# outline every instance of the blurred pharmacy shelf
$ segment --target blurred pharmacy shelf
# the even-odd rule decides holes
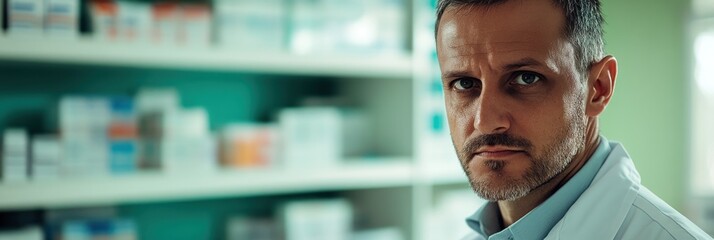
[[[87,38],[71,39],[43,39],[0,36],[0,60],[7,61],[72,64],[150,68],[161,68],[258,73],[358,78],[410,79],[412,75],[412,57],[406,54],[400,55],[298,55],[287,53],[246,53],[231,49],[212,46],[202,47],[156,46],[149,44],[138,44],[105,42]]]
[[[102,66],[137,68],[134,76],[140,76],[142,71],[159,68],[203,71],[326,78],[369,79],[369,81],[330,81],[338,97],[353,101],[369,114],[370,122],[376,123],[369,139],[378,147],[374,152],[388,156],[407,156],[403,158],[384,158],[344,163],[336,167],[299,170],[264,169],[222,170],[200,174],[194,172],[169,174],[139,172],[131,175],[0,183],[0,211],[15,210],[79,208],[120,204],[151,203],[165,204],[176,201],[266,196],[334,191],[347,198],[362,221],[378,227],[396,227],[405,237],[396,239],[433,240],[460,233],[452,230],[457,226],[465,227],[462,219],[475,208],[472,194],[458,194],[470,191],[466,177],[454,156],[444,108],[442,86],[433,40],[436,0],[386,1],[375,10],[364,13],[380,15],[371,21],[369,16],[331,13],[350,13],[307,7],[293,8],[298,19],[289,18],[290,29],[301,28],[313,39],[324,39],[306,47],[293,40],[287,45],[274,40],[299,38],[258,24],[251,26],[235,21],[218,28],[225,41],[218,38],[215,44],[227,44],[202,47],[185,47],[174,45],[169,41],[162,46],[128,43],[126,37],[114,42],[102,41],[101,31],[94,30],[92,38],[65,39],[28,37],[0,33],[0,62],[10,66],[21,65],[64,64],[81,66],[79,72]],[[213,13],[219,18],[233,15],[262,21],[274,11],[240,11],[240,6],[226,6]],[[352,4],[374,4],[371,1],[323,1],[340,10],[350,10]],[[348,40],[370,40],[370,35],[361,32],[371,26],[381,30],[372,33],[388,39],[373,38],[366,46]],[[329,24],[323,29],[310,24],[323,13],[329,13]],[[259,96],[246,102],[246,107],[255,108],[271,96]],[[334,96],[305,92],[294,98],[330,97]],[[242,1],[213,1],[214,6],[229,5]],[[69,76],[68,78],[92,81],[97,77]],[[342,25],[354,20],[360,22],[353,29]],[[404,22],[398,16],[404,8],[409,8]],[[17,75],[18,82],[33,77]],[[291,54],[290,51],[314,53],[306,55]],[[233,92],[227,91],[216,95],[212,100]],[[321,1],[298,1],[304,4],[315,4]],[[330,44],[324,44],[325,32]],[[279,104],[272,111],[286,106]],[[194,100],[204,93],[198,95],[194,90]],[[273,1],[245,1],[256,3]],[[167,73],[166,78],[176,77]],[[344,45],[354,47],[345,50]],[[172,239],[155,237],[149,239]],[[203,34],[190,34],[195,37]]]
[[[316,169],[294,170],[267,169],[223,170],[201,174],[174,174],[144,173],[127,176],[114,176],[11,183],[0,183],[0,210],[74,207],[109,204],[145,202],[171,200],[201,199],[227,197],[241,197],[336,190],[352,190],[410,186],[414,177],[413,167],[408,159],[380,159],[345,164],[336,167]]]

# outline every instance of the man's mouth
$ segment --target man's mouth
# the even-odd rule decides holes
[[[480,148],[476,151],[475,156],[486,158],[504,158],[512,156],[518,154],[522,154],[527,153],[523,149],[510,147],[498,146],[489,146]]]

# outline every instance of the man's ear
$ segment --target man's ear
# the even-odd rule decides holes
[[[592,65],[589,71],[588,85],[586,86],[588,89],[588,95],[586,109],[586,115],[590,117],[595,117],[599,115],[603,112],[610,101],[614,91],[615,87],[617,72],[617,60],[612,56],[609,55]]]

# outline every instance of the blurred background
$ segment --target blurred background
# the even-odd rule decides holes
[[[483,202],[471,192],[453,152],[446,124],[433,33],[435,0],[185,0],[181,1],[119,0],[0,0],[0,132],[0,239],[226,239],[349,240],[458,239],[469,231],[463,220]],[[603,0],[607,52],[617,57],[620,68],[615,96],[601,120],[602,133],[610,140],[622,142],[632,156],[646,186],[710,233],[714,233],[714,62],[714,0]]]

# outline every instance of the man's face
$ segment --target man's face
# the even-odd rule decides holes
[[[563,36],[565,16],[550,0],[512,1],[498,5],[486,7],[450,6],[445,12],[440,23],[437,39],[438,59],[441,66],[447,113],[453,142],[462,165],[476,193],[485,199],[493,201],[518,199],[545,183],[564,170],[578,152],[582,151],[585,135],[585,106],[586,88],[577,70],[573,46]]]

